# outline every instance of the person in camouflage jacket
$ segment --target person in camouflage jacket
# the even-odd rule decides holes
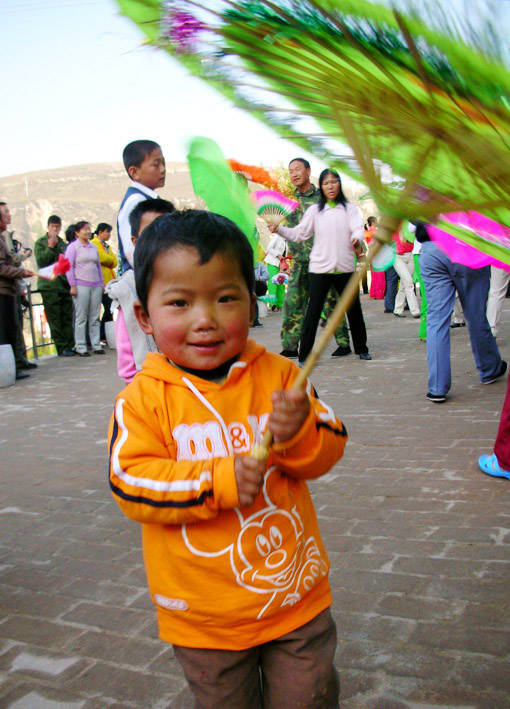
[[[292,358],[297,358],[302,324],[308,300],[309,290],[308,278],[310,253],[313,245],[313,238],[300,243],[288,242],[287,249],[293,260],[283,307],[283,315],[281,333],[282,355]],[[299,224],[307,208],[319,201],[319,190],[310,181],[310,163],[302,158],[296,158],[289,163],[289,173],[295,188],[295,197],[301,205],[287,218],[286,226],[293,227]],[[336,357],[351,353],[347,323],[345,318],[335,331],[335,338],[338,347],[332,355]],[[324,306],[323,315],[328,318],[335,306],[338,298],[336,291],[332,288],[329,293]]]

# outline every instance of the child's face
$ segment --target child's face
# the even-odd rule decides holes
[[[154,190],[165,185],[166,171],[166,166],[164,157],[159,146],[149,153],[144,159],[140,167],[131,166],[128,171],[130,176],[133,180],[142,184]]]
[[[255,296],[250,294],[237,261],[221,254],[215,254],[207,264],[199,265],[199,253],[193,247],[171,248],[158,256],[154,265],[154,274],[148,297],[148,315],[144,312],[139,304],[135,304],[135,313],[142,330],[148,334],[152,334],[161,352],[175,364],[195,369],[206,370],[214,369],[240,353],[244,349],[255,310]]]

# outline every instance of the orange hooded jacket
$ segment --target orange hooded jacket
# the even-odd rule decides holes
[[[140,373],[118,396],[110,425],[110,487],[124,514],[143,525],[143,550],[149,586],[157,611],[161,639],[188,647],[240,650],[276,639],[300,627],[332,604],[328,579],[329,563],[321,539],[306,480],[324,475],[342,456],[348,436],[343,426],[328,406],[315,397],[310,383],[308,389],[312,406],[309,415],[294,439],[272,446],[263,485],[252,506],[240,509],[234,470],[234,456],[249,454],[253,443],[260,442],[272,405],[269,397],[277,389],[289,389],[299,370],[293,363],[250,340],[223,383],[209,382],[172,366],[161,354],[149,354]]]

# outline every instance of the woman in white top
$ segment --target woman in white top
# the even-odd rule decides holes
[[[294,228],[279,226],[277,228],[270,226],[272,232],[276,231],[286,239],[297,242],[306,240],[314,236],[314,243],[311,251],[309,265],[309,299],[303,323],[300,343],[299,362],[303,363],[313,346],[319,321],[328,290],[333,286],[340,297],[349,279],[356,269],[355,249],[362,243],[364,235],[362,220],[355,205],[349,203],[343,193],[339,174],[335,170],[325,169],[319,177],[320,201],[306,210],[301,222]],[[367,344],[366,328],[358,295],[347,313],[355,352],[364,360],[370,360]]]

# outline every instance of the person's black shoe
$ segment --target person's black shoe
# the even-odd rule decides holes
[[[28,373],[17,369],[15,377],[17,381],[23,379],[28,378],[31,376]]]
[[[77,352],[78,356],[83,357],[91,357],[90,353],[87,351],[83,352]]]
[[[252,326],[252,327],[256,328],[257,327],[264,327],[264,325],[258,321],[255,321]]]
[[[25,363],[17,366],[17,370],[28,370],[37,369],[38,365],[36,363],[28,362],[28,361]]]
[[[484,381],[481,383],[485,385],[493,383],[506,374],[508,366],[507,362],[503,360],[502,359],[501,367],[499,373],[488,381]]]
[[[393,310],[389,309],[384,309],[384,311],[382,312],[387,313],[393,313]]]
[[[297,359],[298,357],[298,351],[296,350],[291,350],[285,349],[280,352],[282,356],[293,359]]]
[[[103,355],[105,354],[105,351],[102,349],[98,349],[100,350],[94,350],[94,354]]]
[[[351,348],[348,346],[344,347],[340,346],[331,354],[331,357],[340,357],[348,355],[352,352]]]
[[[451,329],[459,328],[461,327],[465,327],[466,325],[465,321],[464,323],[452,323],[450,326]]]
[[[66,357],[71,357],[76,355],[78,353],[74,350],[68,349],[64,349],[59,355],[59,356]]]
[[[430,401],[434,403],[442,403],[446,401],[446,396],[444,395],[437,395],[429,392],[426,394],[426,398]]]
[[[366,361],[371,361],[372,359],[371,355],[367,352],[365,353],[360,353],[359,356],[360,359]]]

